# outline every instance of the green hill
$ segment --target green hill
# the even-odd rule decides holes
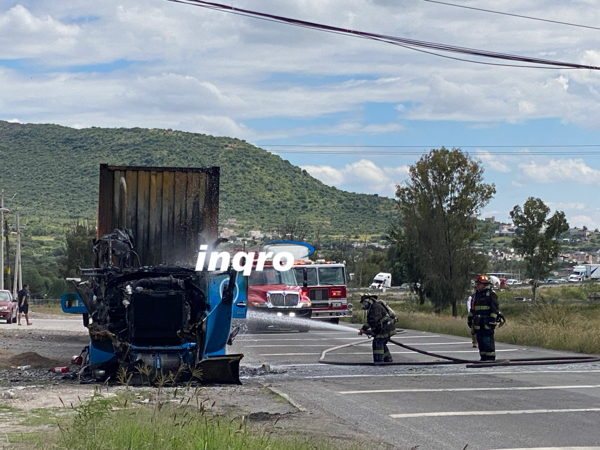
[[[289,220],[313,224],[327,224],[327,233],[332,235],[385,233],[395,214],[393,199],[371,195],[349,193],[323,184],[304,171],[279,157],[249,144],[242,140],[161,129],[109,129],[101,128],[75,129],[54,125],[19,124],[0,121],[0,189],[4,189],[7,201],[16,194],[15,199],[6,204],[10,207],[18,207],[22,215],[40,217],[50,221],[85,219],[95,220],[98,190],[98,168],[101,163],[116,165],[197,167],[220,166],[221,174],[220,219],[235,218],[240,229],[276,230]]]

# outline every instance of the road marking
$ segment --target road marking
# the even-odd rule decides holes
[[[276,353],[274,354],[260,354],[260,356],[277,356],[300,355],[321,355],[321,353]],[[368,352],[343,352],[335,353],[335,355],[355,355],[372,355],[372,351]],[[413,351],[394,351],[390,350],[391,355],[408,354],[419,355]],[[466,351],[443,351],[443,354],[454,353],[470,353],[472,354],[477,353],[477,350],[470,350]],[[505,350],[496,350],[496,353],[501,352],[513,352],[520,351],[517,349],[507,349]],[[311,345],[307,345],[305,346],[299,346],[302,347],[311,347]],[[467,361],[470,362],[478,362],[476,361]],[[318,344],[314,346],[319,347]],[[273,346],[276,347],[282,347],[280,346]]]
[[[356,374],[318,375],[312,375],[305,378],[310,379],[323,379],[332,378],[336,379],[345,378],[359,378],[394,377],[436,377],[459,376],[468,376],[511,375],[522,375],[559,374],[572,373],[577,374],[581,373],[585,374],[592,373],[599,373],[600,369],[582,370],[563,370],[559,369],[555,370],[525,371],[495,371],[494,368],[488,368],[492,370],[484,373],[468,371],[470,372],[442,373],[413,373],[409,374],[405,373],[395,374],[378,374],[370,373]],[[314,363],[313,366],[321,366],[321,363]],[[288,367],[286,366],[278,366],[276,367]]]
[[[249,336],[243,335],[238,335],[236,338],[237,340],[246,342],[253,341],[261,342],[259,341],[272,342],[274,338],[278,341],[300,341],[304,342],[309,341],[318,341],[335,339],[336,340],[364,340],[366,337],[355,336],[357,337],[337,337],[311,338],[285,338],[273,337],[261,339],[262,338],[254,338]],[[438,335],[433,335],[431,336],[402,336],[402,340],[409,338],[421,339],[426,338],[432,338],[441,337]],[[470,341],[464,341],[470,344]]]
[[[391,414],[390,418],[406,418],[429,417],[467,416],[501,415],[537,414],[560,413],[598,412],[600,412],[600,408],[585,408],[580,409],[551,409],[529,410],[515,410],[493,411],[466,411],[444,412],[415,413],[401,414]]]
[[[419,346],[447,345],[466,344],[471,344],[470,340],[469,342],[455,342],[457,343],[452,342],[432,343],[418,343]],[[289,346],[289,344],[257,344],[255,345],[245,345],[246,348],[273,347]],[[325,346],[330,345],[325,343],[321,344],[307,344],[301,343],[300,346],[305,347],[321,347]],[[369,341],[364,341],[365,344],[369,343]],[[475,350],[468,350],[471,351],[477,351]]]
[[[371,390],[351,391],[340,391],[339,394],[362,394],[385,393],[393,393],[428,392],[452,392],[475,391],[501,391],[508,390],[513,391],[522,390],[520,391],[529,390],[542,390],[575,389],[596,389],[600,388],[600,385],[569,385],[565,386],[535,386],[513,387],[498,387],[476,388],[452,388],[408,389]]]
[[[497,449],[493,449],[496,450],[600,450],[600,447],[596,446],[590,447],[584,447],[579,446],[575,447],[557,447],[523,448],[515,448]]]

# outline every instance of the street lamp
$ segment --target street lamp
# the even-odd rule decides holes
[[[4,213],[11,211],[3,206],[3,190],[0,196],[0,274],[1,272],[0,279],[0,290],[4,290],[4,228]]]

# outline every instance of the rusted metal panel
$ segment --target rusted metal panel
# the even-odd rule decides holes
[[[150,171],[139,171],[137,174],[137,196],[136,219],[136,223],[137,227],[136,231],[137,251],[138,257],[143,261],[148,261],[148,254],[150,250],[149,240],[150,228],[150,222],[149,218],[150,210],[150,205],[149,201],[150,195]]]
[[[200,243],[211,243],[216,239],[218,230],[219,168],[192,168],[117,166],[111,166],[103,164],[100,168],[100,179],[98,217],[98,238],[118,227],[122,227],[124,219],[126,228],[133,232],[136,251],[140,258],[140,265],[176,264],[178,263],[194,265]]]

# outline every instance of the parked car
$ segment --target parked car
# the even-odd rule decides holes
[[[7,323],[16,323],[17,319],[17,315],[18,309],[17,300],[13,298],[12,293],[7,290],[0,290],[0,320],[6,320]]]
[[[521,285],[522,283],[522,282],[516,279],[507,279],[506,281],[506,285]]]
[[[546,279],[545,283],[550,284],[557,284],[559,283],[558,279],[549,278],[547,279]]]

